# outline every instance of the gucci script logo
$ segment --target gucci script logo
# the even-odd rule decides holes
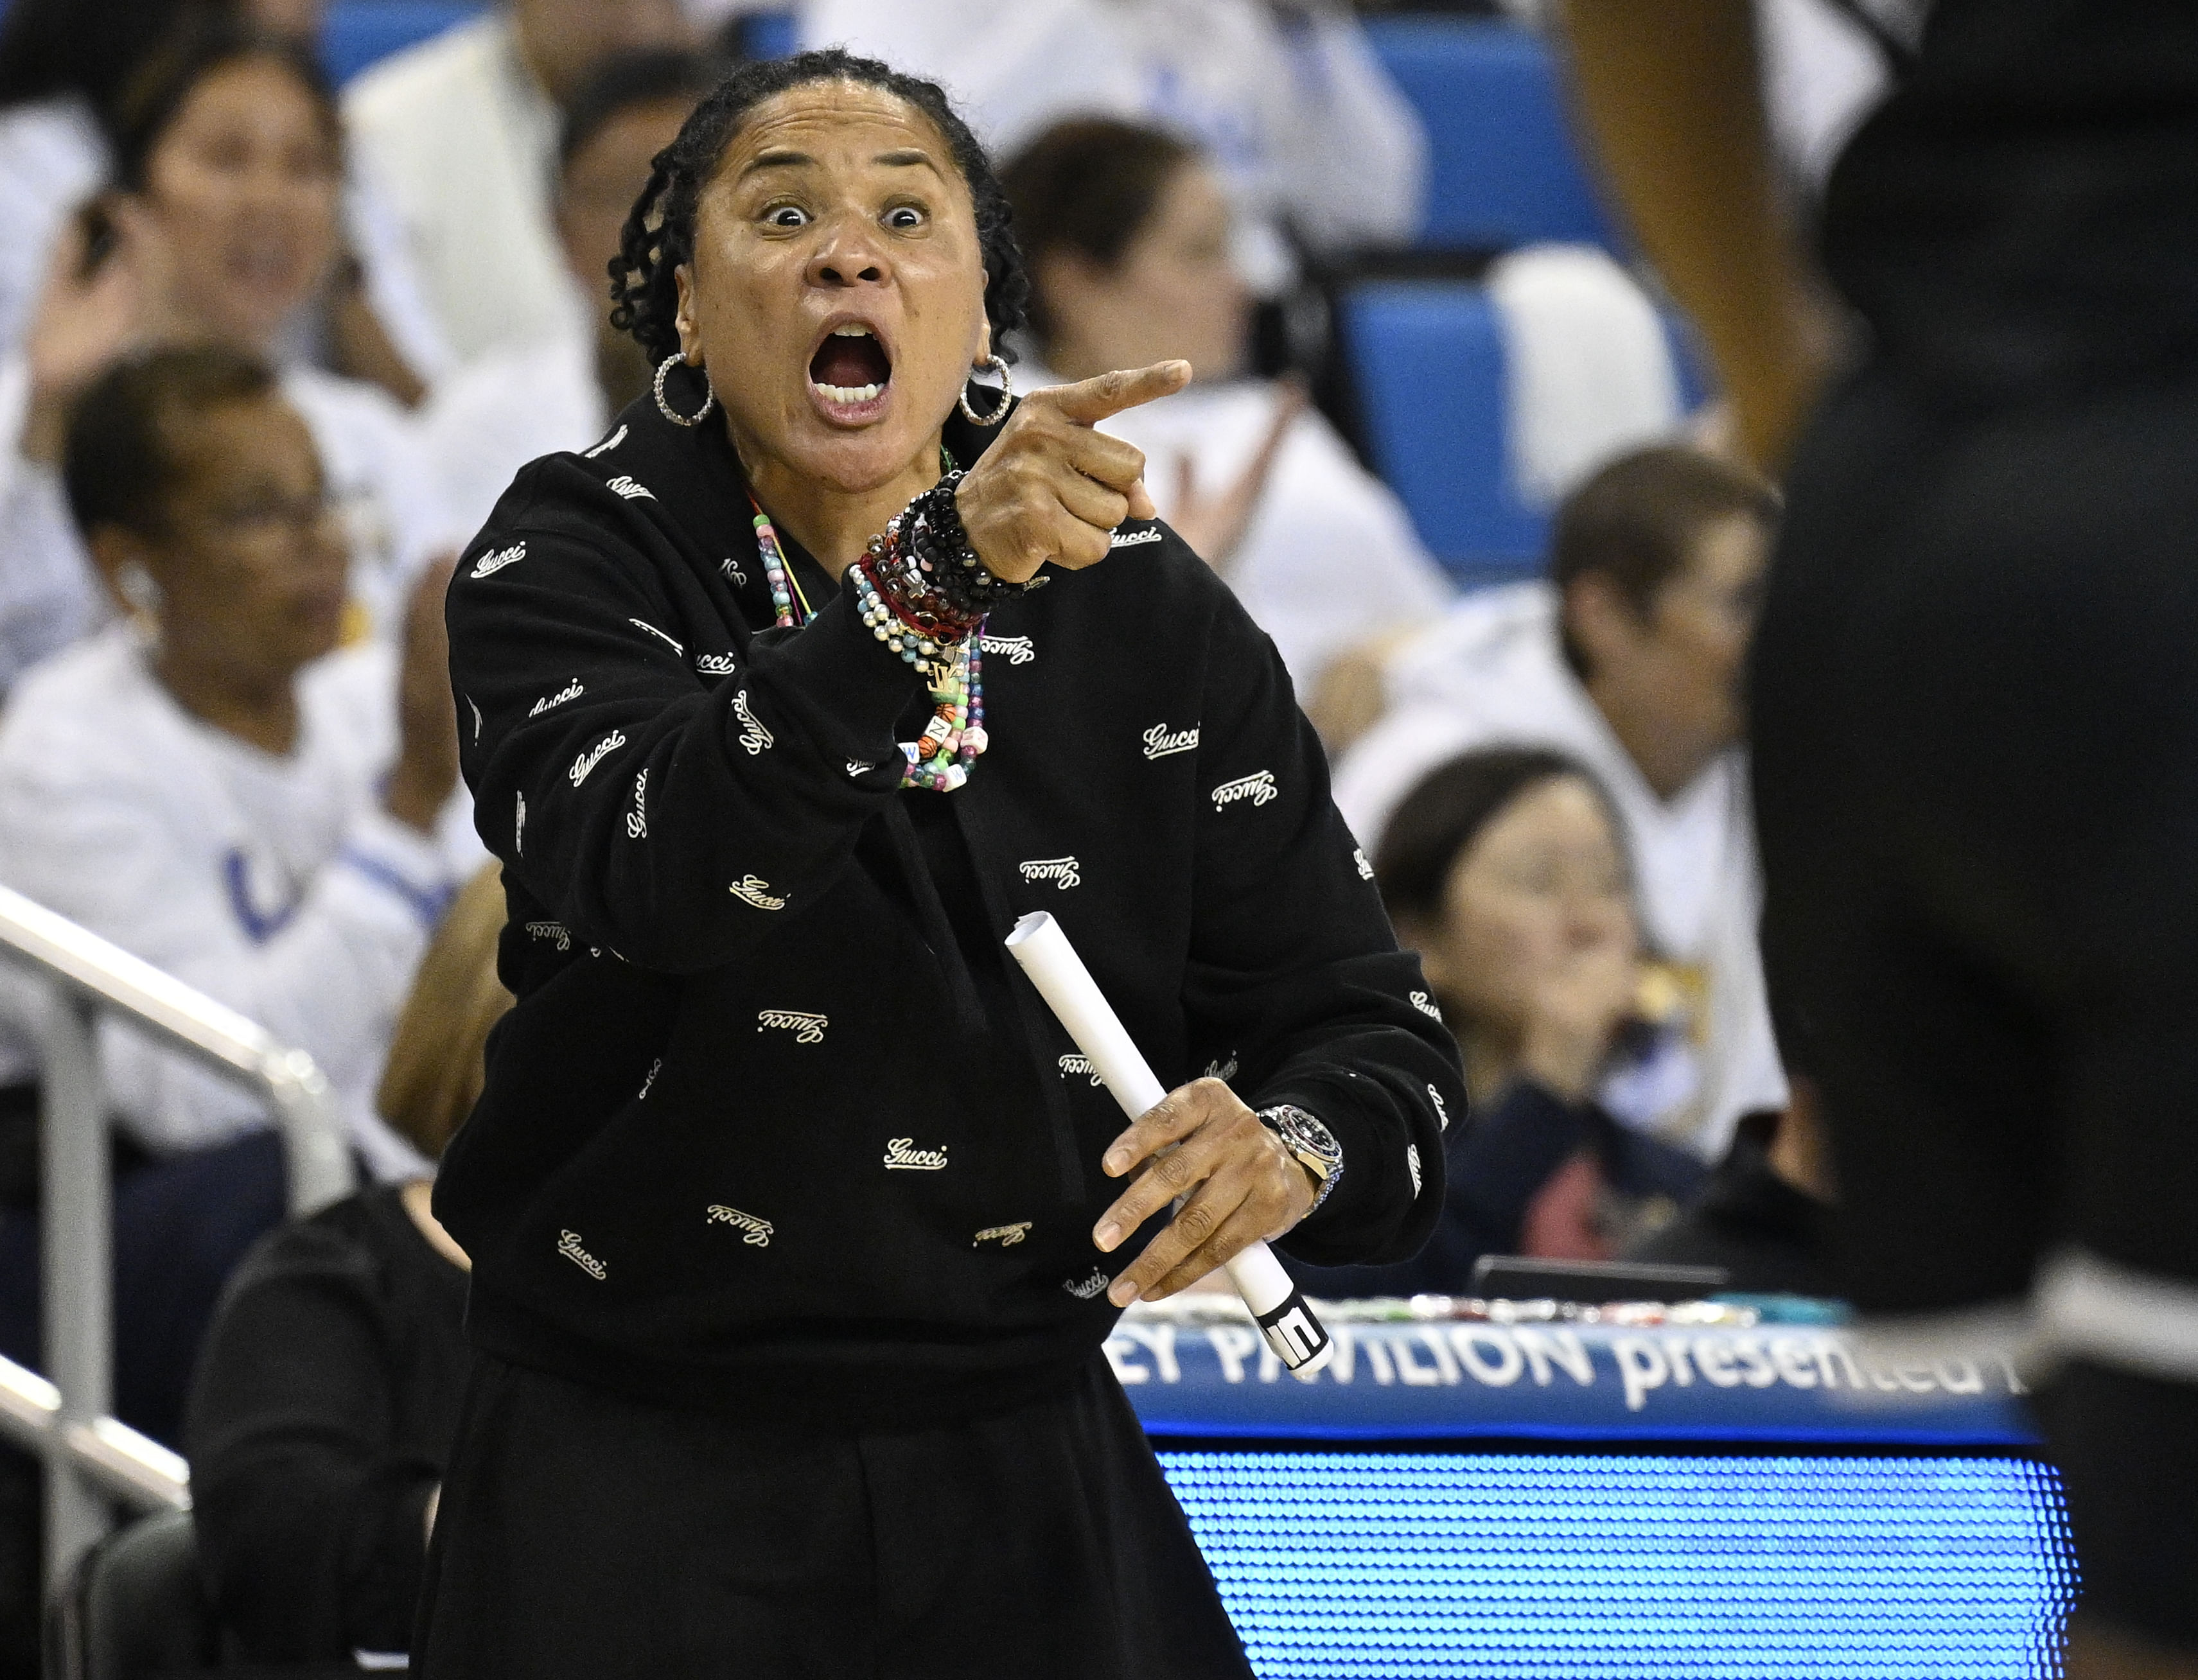
[[[1106,1289],[1109,1281],[1104,1271],[1096,1269],[1087,1278],[1063,1282],[1061,1286],[1065,1291],[1079,1299],[1088,1300],[1095,1297]]]
[[[1445,1131],[1450,1123],[1445,1104],[1439,1090],[1430,1082],[1426,1088],[1439,1119],[1439,1130]]]
[[[738,738],[738,744],[753,757],[776,744],[771,732],[757,720],[748,704],[745,689],[735,692],[731,702],[733,710],[744,726],[743,732]]]
[[[567,772],[570,782],[576,788],[582,784],[591,771],[611,752],[625,744],[627,739],[620,730],[615,730],[594,747],[584,753],[576,759]]]
[[[947,1165],[947,1149],[945,1145],[935,1150],[918,1149],[913,1147],[913,1139],[908,1136],[888,1140],[882,1161],[887,1169],[934,1171],[945,1169]]]
[[[770,1222],[724,1205],[712,1204],[707,1207],[706,1223],[722,1223],[741,1231],[743,1242],[747,1246],[767,1247],[776,1229]]]
[[[1371,881],[1375,877],[1375,870],[1362,848],[1354,848],[1353,857],[1359,876],[1362,880]]]
[[[559,952],[570,951],[572,942],[570,930],[561,923],[552,921],[533,921],[524,923],[524,931],[531,938],[553,942]]]
[[[471,711],[473,718],[473,740],[477,745],[480,738],[484,723],[483,716],[478,705],[467,696],[467,702]]]
[[[1416,1145],[1408,1144],[1406,1151],[1408,1171],[1415,1198],[1420,1194],[1422,1180],[1422,1171],[1419,1153]]]
[[[523,855],[523,837],[526,817],[526,808],[523,791],[515,794],[516,806],[514,834],[515,854]]]
[[[698,655],[695,662],[697,671],[701,674],[712,676],[724,676],[732,674],[736,668],[735,655],[730,654]]]
[[[875,764],[849,759],[845,764],[846,770],[850,778],[856,778],[868,773],[875,768]]]
[[[759,1013],[759,1032],[768,1028],[791,1031],[797,1043],[811,1044],[822,1043],[829,1019],[824,1014],[766,1009]]]
[[[647,838],[648,831],[645,801],[648,771],[645,768],[637,775],[634,789],[634,810],[626,815],[625,826],[630,837],[637,839]]]
[[[1212,794],[1214,808],[1218,811],[1234,803],[1247,800],[1255,806],[1263,805],[1277,796],[1278,792],[1272,772],[1264,770],[1214,788]]]
[[[1165,724],[1156,724],[1144,732],[1143,736],[1144,757],[1149,761],[1195,749],[1200,744],[1200,728],[1196,726],[1172,734],[1168,731]]]
[[[653,1061],[637,1097],[637,1101],[645,1100],[653,1086],[654,1083],[662,1067],[662,1057]]]
[[[1089,1076],[1090,1084],[1096,1088],[1102,1083],[1088,1056],[1079,1054],[1070,1054],[1059,1056],[1057,1064],[1061,1075],[1065,1078],[1080,1075]]]
[[[474,579],[485,578],[524,559],[526,554],[526,544],[522,541],[510,548],[486,555],[477,561],[469,575]]]
[[[1079,865],[1077,858],[1071,855],[1061,857],[1024,861],[1018,866],[1023,879],[1031,884],[1050,880],[1055,881],[1060,890],[1065,890],[1080,884]]]
[[[629,427],[622,423],[608,438],[584,453],[584,458],[596,458],[618,447],[627,437]]]
[[[745,587],[747,582],[745,572],[733,557],[726,557],[720,561],[721,569],[728,578],[738,585]]]
[[[768,911],[776,911],[784,909],[787,901],[785,898],[770,895],[767,882],[750,874],[740,881],[730,884],[729,891],[754,908]]]
[[[986,1229],[976,1233],[973,1240],[973,1247],[990,1241],[997,1241],[1003,1248],[1017,1245],[1022,1241],[1032,1227],[1032,1221],[1024,1221]]]
[[[602,1263],[586,1252],[579,1234],[570,1229],[564,1229],[560,1232],[556,1252],[573,1263],[596,1281],[604,1281],[607,1276],[607,1269]]]
[[[1160,542],[1164,533],[1156,526],[1151,526],[1141,532],[1115,532],[1110,538],[1110,548],[1115,549]]]
[[[539,698],[530,710],[529,717],[538,716],[549,710],[582,695],[584,692],[584,687],[578,678],[570,681],[567,686],[554,695]]]
[[[652,491],[629,476],[621,475],[608,481],[607,487],[625,499],[647,498],[655,499]]]
[[[982,636],[980,639],[980,650],[987,657],[1003,658],[1012,666],[1020,666],[1035,660],[1035,648],[1032,638],[1026,635],[1014,637]]]
[[[1239,1071],[1239,1061],[1233,1053],[1225,1061],[1218,1059],[1209,1062],[1204,1071],[1204,1077],[1217,1078],[1225,1083],[1235,1078]]]
[[[1439,1023],[1443,1019],[1439,1008],[1426,991],[1415,990],[1408,995],[1412,1006],[1431,1019]]]

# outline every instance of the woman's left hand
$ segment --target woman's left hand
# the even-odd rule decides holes
[[[1102,1165],[1109,1177],[1120,1177],[1147,1160],[1151,1164],[1102,1217],[1093,1236],[1097,1248],[1110,1253],[1156,1212],[1180,1197],[1188,1199],[1136,1262],[1116,1278],[1108,1293],[1115,1305],[1171,1296],[1222,1265],[1255,1241],[1271,1238],[1288,1230],[1309,1212],[1315,1192],[1311,1176],[1224,1082],[1208,1077],[1172,1091],[1110,1144]]]

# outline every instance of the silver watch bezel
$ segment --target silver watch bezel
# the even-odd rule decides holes
[[[1294,1104],[1277,1104],[1257,1112],[1257,1117],[1282,1142],[1293,1157],[1319,1181],[1308,1216],[1323,1204],[1341,1177],[1344,1164],[1342,1148],[1331,1131],[1317,1117]]]

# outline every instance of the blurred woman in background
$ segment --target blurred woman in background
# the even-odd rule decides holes
[[[148,61],[194,19],[224,15],[313,50],[320,33],[323,0],[13,0],[0,30],[0,346],[15,347],[28,330],[68,216],[113,181],[122,102]],[[325,294],[326,311],[288,347],[360,377],[384,382],[407,403],[417,398],[421,380],[441,370],[450,358],[429,316],[394,218],[377,197],[354,181],[344,201],[347,240],[359,259],[338,268]]]
[[[429,1212],[430,1178],[376,1185],[269,1235],[244,1261],[208,1334],[184,1427],[201,1555],[224,1625],[246,1658],[267,1662],[370,1661],[397,1667],[408,1649],[425,1557],[469,1359],[462,1331],[469,1260]],[[485,1041],[513,1001],[496,976],[496,945],[506,918],[500,869],[487,866],[459,894],[422,963],[392,1040],[377,1101],[381,1116],[432,1162],[467,1116],[483,1086]]]
[[[1412,1261],[1390,1266],[1293,1267],[1307,1291],[1332,1297],[1467,1292],[1474,1260],[1486,1253],[1567,1259],[1608,1259],[1699,1195],[1706,1170],[1692,1154],[1618,1124],[1596,1103],[1596,1090],[1619,1064],[1645,1050],[1635,1015],[1641,950],[1625,851],[1609,798],[1576,762],[1544,749],[1497,747],[1466,753],[1428,775],[1397,810],[1375,862],[1376,880],[1404,946],[1418,950],[1433,995],[1415,998],[1426,1013],[1439,1009],[1462,1049],[1473,1116],[1447,1128],[1445,1210],[1428,1244]]]
[[[54,470],[67,415],[81,392],[125,353],[158,345],[218,344],[273,361],[287,329],[318,293],[337,259],[342,146],[334,96],[314,61],[293,43],[216,18],[203,21],[148,70],[125,98],[117,160],[118,189],[95,216],[72,223],[23,357],[0,370],[0,431],[13,445],[0,453],[0,689],[29,664],[76,639],[102,614]],[[346,634],[395,629],[409,585],[429,555],[453,538],[408,418],[381,390],[306,366],[291,365],[282,375],[285,393],[311,427],[333,495],[346,514],[355,608]]]
[[[1197,381],[1189,391],[1114,417],[1102,427],[1144,451],[1160,514],[1228,581],[1255,621],[1271,636],[1317,725],[1320,677],[1333,656],[1371,636],[1439,613],[1452,593],[1393,492],[1360,467],[1334,429],[1291,387],[1248,375],[1253,296],[1232,257],[1232,211],[1220,177],[1196,148],[1158,130],[1106,118],[1063,121],[1041,134],[1003,174],[1032,277],[1031,327],[1040,362],[1026,381],[1037,386],[1178,357],[1192,363]]]

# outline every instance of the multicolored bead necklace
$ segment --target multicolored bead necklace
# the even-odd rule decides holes
[[[951,792],[965,784],[975,759],[986,749],[981,677],[980,633],[974,631],[948,649],[927,642],[920,647],[913,633],[905,633],[859,569],[850,569],[846,583],[856,590],[861,616],[879,639],[924,674],[935,710],[919,740],[898,743],[906,760],[900,786]],[[751,495],[753,524],[777,627],[799,628],[814,616],[787,561],[773,526]],[[951,471],[951,459],[942,449],[943,471]]]

